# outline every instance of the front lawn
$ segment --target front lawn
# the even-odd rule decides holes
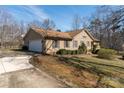
[[[102,59],[95,57],[90,56],[86,55],[88,56],[78,57],[73,57],[75,56],[71,57],[64,57],[65,61],[72,62],[76,64],[80,64],[81,66],[85,68],[90,68],[88,69],[93,68],[95,68],[93,69],[98,68],[95,70],[98,70],[106,74],[111,73],[111,74],[118,75],[114,73],[123,73],[122,76],[124,74],[124,73],[123,70],[124,72],[124,61],[122,60],[117,59],[119,60],[115,59],[117,60],[110,60]],[[107,70],[107,73],[106,72]]]
[[[88,55],[83,55],[85,56],[69,56],[61,56],[57,57],[49,56],[42,56],[34,57],[32,62],[33,62],[32,64],[40,69],[41,69],[49,73],[53,76],[54,76],[63,81],[68,85],[71,87],[124,87],[124,61],[122,60],[117,59],[113,60],[108,60],[102,59]]]

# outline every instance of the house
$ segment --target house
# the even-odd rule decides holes
[[[49,54],[56,53],[57,50],[61,49],[76,50],[77,50],[79,46],[83,41],[87,47],[87,50],[90,50],[92,48],[93,44],[99,44],[99,40],[95,39],[87,30],[83,29],[77,31],[61,32],[56,31],[52,30],[49,30],[45,31],[44,29],[38,28],[32,27],[34,28],[30,28],[26,35],[24,37],[24,45],[27,46],[30,51],[41,52],[43,51],[43,46],[42,48],[43,42],[42,42],[45,38],[46,42],[46,49],[48,49],[47,53]]]

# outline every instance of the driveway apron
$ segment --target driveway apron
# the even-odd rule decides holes
[[[31,68],[34,67],[30,64],[29,63],[30,56],[20,56],[18,57],[6,57],[0,58],[0,74],[4,73],[9,72],[15,71],[23,69]]]

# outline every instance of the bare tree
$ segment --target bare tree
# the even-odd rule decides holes
[[[119,49],[119,47],[122,42],[120,40],[120,33],[119,35],[120,31],[122,31],[124,18],[124,8],[122,7],[116,6],[112,7],[114,6],[109,7],[111,6],[100,6],[99,8],[98,6],[96,13],[94,14],[94,18],[92,20],[90,26],[92,32],[93,30],[93,34],[99,39],[100,39],[102,44],[100,44],[104,47],[108,48]],[[119,40],[120,42],[119,44]]]
[[[88,21],[90,21],[88,17],[82,17],[81,24],[82,24],[82,28],[89,29],[89,26],[90,22]]]
[[[94,37],[95,37],[100,40],[100,45],[102,46],[101,42],[102,43],[103,32],[102,29],[102,21],[101,20],[97,18],[97,19],[92,20],[91,22],[90,29],[94,35]]]
[[[45,19],[42,24],[42,27],[45,31],[44,35],[45,33],[46,37],[48,35],[47,32],[49,30],[55,29],[55,24],[52,20],[48,19]],[[43,54],[47,54],[46,53],[52,45],[54,42],[54,40],[52,40],[52,42],[47,49],[46,46],[51,42],[47,42],[47,41],[44,37],[42,41],[43,47],[43,52],[42,50]]]
[[[6,47],[6,43],[8,43],[10,39],[10,33],[9,28],[10,30],[10,25],[13,23],[11,14],[7,12],[6,11],[1,9],[0,12],[0,19],[1,33],[1,47]]]
[[[30,23],[29,22],[28,28],[32,26],[34,27],[38,27],[39,28],[44,29],[44,34],[47,38],[48,33],[46,33],[50,30],[53,31],[51,30],[55,30],[55,25],[54,21],[53,21],[49,19],[46,19],[41,22],[39,21],[34,21]],[[52,45],[54,43],[54,39],[52,42],[51,44],[51,42],[47,42],[47,40],[44,36],[42,39],[42,49],[43,49],[42,53],[45,54],[46,54],[46,53]],[[46,48],[47,45],[48,45],[50,46]]]
[[[53,21],[49,19],[45,19],[43,22],[41,27],[46,30],[55,29],[55,25],[54,21]]]
[[[72,24],[72,30],[79,30],[81,26],[82,22],[81,24],[81,17],[78,15],[74,15],[74,16]]]
[[[29,29],[31,27],[43,28],[42,27],[42,21],[35,20],[31,22],[28,24]]]
[[[21,31],[20,28],[18,24],[14,19],[15,18],[11,15],[12,14],[3,9],[1,9],[0,12],[0,36],[1,34],[0,39],[1,43],[1,47],[6,48],[14,48],[14,47],[19,45],[20,41],[19,43],[19,38],[17,38],[21,35]]]

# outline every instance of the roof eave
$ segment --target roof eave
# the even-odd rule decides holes
[[[45,37],[45,39],[56,40],[66,40],[71,41],[73,39],[71,38],[67,38],[55,37]]]

